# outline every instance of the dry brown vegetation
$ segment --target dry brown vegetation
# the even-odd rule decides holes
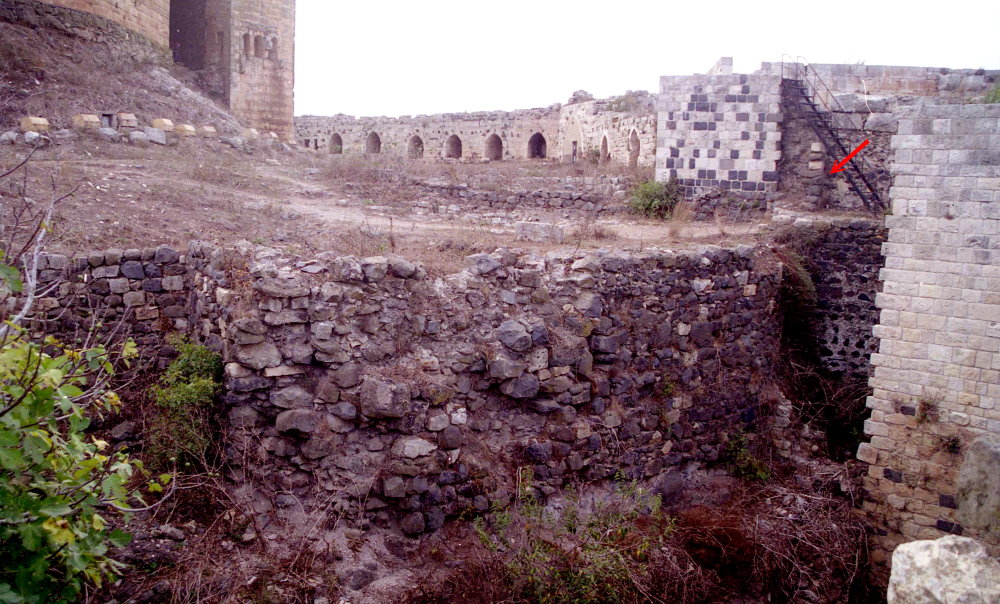
[[[407,599],[412,603],[451,602],[650,603],[742,601],[869,602],[866,584],[866,533],[845,500],[777,484],[745,486],[720,507],[690,507],[672,515],[665,513],[648,493],[632,484],[620,484],[611,495],[583,502],[570,494],[559,510],[540,507],[524,493],[510,510],[497,510],[471,527],[454,524],[442,547],[428,553],[430,558],[441,562],[452,558],[466,561],[457,572],[438,568],[426,573]]]

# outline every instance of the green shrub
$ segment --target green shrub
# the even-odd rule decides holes
[[[989,104],[993,104],[1000,103],[1000,86],[996,86],[985,95],[983,102]]]
[[[99,387],[112,372],[115,355],[101,347],[82,350],[67,349],[51,337],[40,343],[31,340],[9,322],[0,351],[0,570],[0,602],[46,603],[75,601],[87,583],[98,585],[115,574],[121,566],[106,555],[110,546],[126,545],[130,536],[119,530],[109,528],[104,511],[124,507],[135,494],[127,485],[141,465],[120,452],[109,452],[107,443],[86,435],[90,414],[115,411],[121,405],[115,393]],[[126,343],[118,352],[124,359],[135,355],[134,343]]]
[[[212,418],[212,407],[215,395],[221,386],[222,363],[219,355],[202,346],[180,341],[177,345],[180,354],[167,369],[157,385],[152,388],[151,395],[157,407],[157,414],[151,425],[147,449],[149,461],[156,468],[166,468],[176,463],[188,468],[201,468],[204,464],[213,441]]]
[[[749,451],[746,434],[738,433],[727,442],[726,455],[733,467],[733,474],[737,477],[745,480],[762,482],[767,480],[772,476],[769,468]]]
[[[632,210],[647,217],[668,218],[672,213],[676,205],[682,196],[676,181],[672,180],[666,183],[653,180],[646,180],[633,187],[630,193],[629,204]]]

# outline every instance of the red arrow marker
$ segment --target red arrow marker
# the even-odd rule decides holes
[[[855,149],[843,160],[832,167],[830,174],[834,174],[843,171],[846,164],[849,161],[866,146],[871,142],[867,139],[862,143]]]

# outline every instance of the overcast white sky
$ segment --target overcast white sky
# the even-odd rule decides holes
[[[1000,69],[1000,3],[996,0],[904,1],[804,0],[775,2],[715,0],[680,1],[593,0],[409,0],[297,0],[295,114],[386,116],[542,107],[567,100],[574,90],[585,89],[601,99],[632,89],[657,90],[659,76],[706,72],[721,56],[733,56],[736,72],[757,70],[761,61],[780,61],[782,53],[805,56],[810,62]]]

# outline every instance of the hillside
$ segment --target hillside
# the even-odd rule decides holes
[[[158,116],[196,124],[213,124],[223,132],[239,130],[239,123],[216,103],[199,91],[192,73],[172,63],[159,51],[147,45],[115,39],[111,36],[95,39],[82,38],[83,32],[69,28],[54,28],[52,23],[15,23],[5,20],[13,17],[0,7],[0,128],[12,127],[22,115],[46,116],[56,128],[69,126],[72,115],[79,113],[107,113],[123,111],[134,113],[146,124]]]

